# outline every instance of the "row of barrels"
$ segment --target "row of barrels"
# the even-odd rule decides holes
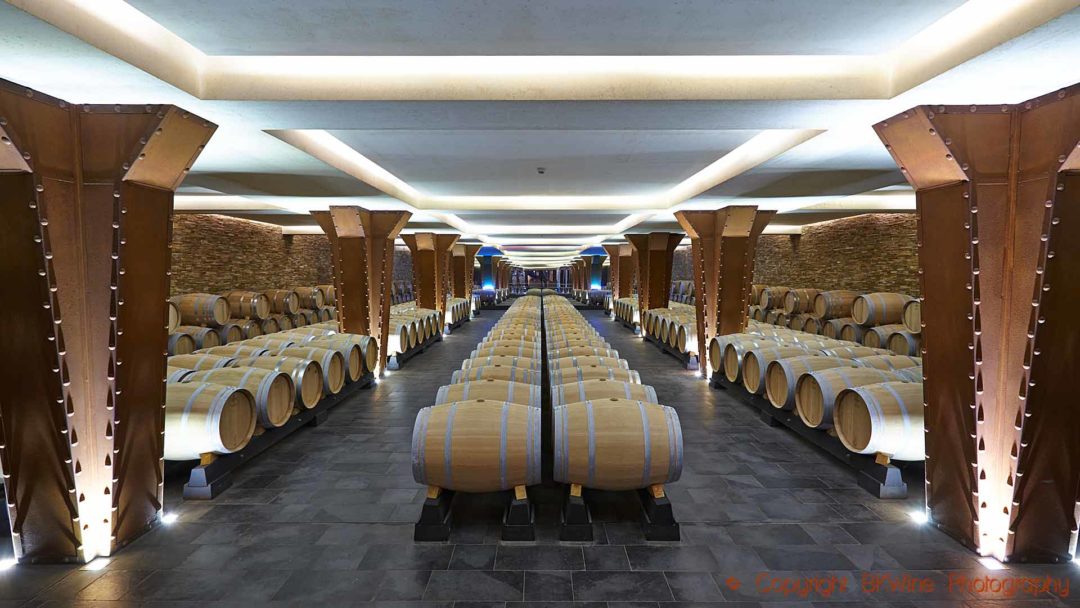
[[[641,314],[641,325],[642,333],[683,353],[696,352],[698,347],[696,317],[695,306],[671,302],[668,307],[650,309]]]
[[[919,357],[892,354],[888,351],[798,331],[751,322],[747,332],[716,337],[710,344],[710,361],[714,372],[723,373],[729,382],[740,383],[750,394],[763,395],[776,409],[795,410],[806,426],[834,434],[852,452],[863,454],[883,453],[897,460],[920,460],[924,459],[923,422],[922,363]]]
[[[355,382],[376,369],[379,359],[378,343],[371,337],[337,332],[335,322],[254,337],[234,344],[203,349],[190,354],[172,356],[168,359],[165,411],[165,458],[169,460],[191,460],[206,454],[229,454],[243,449],[255,435],[284,425],[295,413],[316,407],[320,400],[340,392],[347,383]]]
[[[846,290],[827,291],[754,285],[757,304],[750,307],[750,319],[806,332],[860,343],[867,346],[886,348],[898,354],[918,355],[921,351],[921,304],[919,300],[905,294],[893,293],[864,293]]]
[[[417,306],[415,301],[391,306],[389,321],[389,328],[388,356],[402,353],[418,346],[442,334],[443,330],[443,323],[441,315],[438,311]]]
[[[637,295],[633,296],[618,298],[613,301],[611,306],[612,314],[618,319],[632,326],[637,326],[641,321]]]
[[[674,302],[693,305],[696,302],[694,285],[693,281],[684,280],[672,281],[669,296],[669,301]]]
[[[271,335],[278,332],[336,320],[337,316],[336,309],[331,306],[316,310],[302,309],[294,315],[274,314],[263,320],[247,319],[230,319],[224,324],[213,327],[194,325],[181,325],[171,328],[168,339],[167,348],[169,355],[189,354],[195,350],[230,344],[264,335]]]
[[[681,470],[682,453],[681,432],[674,411],[656,404],[655,390],[640,383],[640,376],[590,327],[565,298],[546,294],[542,301],[537,295],[527,294],[516,301],[453,375],[450,384],[439,389],[435,404],[418,413],[413,435],[414,479],[426,485],[462,491],[487,492],[540,483],[540,412],[544,367],[548,367],[554,420],[556,480],[601,489],[633,489],[677,479]]]

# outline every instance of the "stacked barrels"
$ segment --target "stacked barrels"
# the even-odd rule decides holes
[[[674,302],[670,302],[668,307],[649,309],[642,314],[642,333],[683,353],[697,352],[697,331],[695,307],[691,305]]]
[[[376,370],[379,361],[378,344],[371,337],[337,332],[337,322],[324,322],[315,325],[255,336],[225,345],[217,345],[169,357],[166,395],[165,454],[168,460],[185,460],[199,458],[206,453],[227,454],[242,450],[256,433],[284,426],[294,414],[314,407],[324,398],[338,393],[349,383],[357,381]]]
[[[194,293],[175,296],[168,301],[169,321],[168,353],[172,355],[189,354],[195,350],[225,345],[258,336],[330,320],[336,317],[336,310],[328,301],[328,291],[332,296],[333,286],[317,286],[292,289],[278,289],[262,291],[230,290],[220,294]]]
[[[714,372],[723,375],[731,384],[740,384],[749,394],[762,396],[776,409],[794,410],[806,425],[837,437],[850,451],[863,454],[885,454],[896,460],[919,460],[923,459],[922,386],[921,359],[847,341],[831,339],[797,330],[751,321],[745,333],[720,336],[710,342],[710,361]]]
[[[424,345],[431,341],[437,340],[444,330],[444,320],[438,311],[420,307],[414,302],[406,302],[391,306],[389,321],[390,329],[390,337],[387,356],[399,354]]]
[[[615,299],[612,304],[612,312],[616,319],[618,319],[633,327],[637,327],[641,321],[637,296],[632,296]]]

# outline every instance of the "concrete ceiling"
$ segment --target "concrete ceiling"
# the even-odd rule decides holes
[[[886,2],[775,0],[596,0],[398,0],[392,1],[292,0],[8,0],[0,6],[0,76],[77,103],[174,103],[221,125],[177,196],[179,211],[228,213],[281,225],[293,232],[316,231],[307,211],[338,203],[413,210],[408,230],[453,231],[518,252],[553,252],[570,256],[589,244],[615,241],[622,232],[674,229],[673,210],[749,203],[781,211],[770,230],[791,231],[798,225],[853,213],[912,209],[913,196],[869,125],[919,103],[1013,103],[1080,81],[1080,0],[897,0]]]

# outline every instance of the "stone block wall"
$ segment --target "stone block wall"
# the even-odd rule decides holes
[[[280,228],[269,224],[213,214],[177,214],[173,218],[171,293],[176,294],[196,292],[218,292],[230,289],[247,289],[256,290],[332,283],[331,253],[328,240],[322,235],[283,235]]]
[[[759,241],[755,263],[754,283],[795,287],[811,287],[823,289],[850,289],[866,291],[892,291],[914,295],[919,293],[918,272],[918,252],[916,244],[916,216],[912,213],[892,213],[888,214],[867,214],[805,226],[802,236],[763,235]],[[676,250],[673,261],[672,280],[691,280],[691,250],[687,248]]]

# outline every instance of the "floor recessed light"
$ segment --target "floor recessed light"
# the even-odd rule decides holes
[[[909,518],[916,523],[920,524],[924,524],[928,522],[929,518],[924,510],[914,510],[909,513]]]

